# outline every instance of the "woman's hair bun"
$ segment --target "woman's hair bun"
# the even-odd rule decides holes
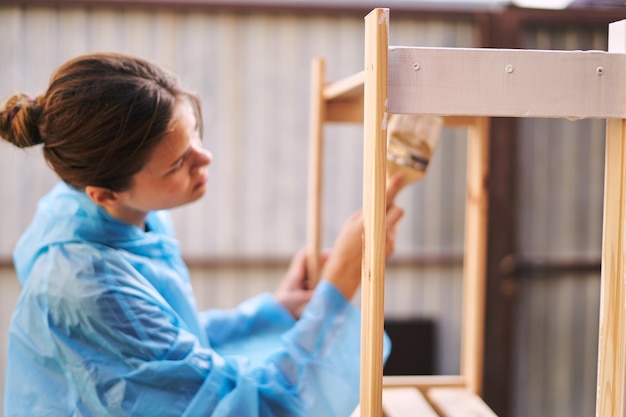
[[[7,100],[3,108],[0,112],[0,136],[9,142],[21,148],[28,147],[43,143],[39,129],[39,116],[41,112],[40,100],[31,98],[28,95],[19,93],[12,96]]]

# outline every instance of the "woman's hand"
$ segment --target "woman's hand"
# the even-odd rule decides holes
[[[302,311],[312,296],[314,288],[310,288],[308,284],[307,269],[307,254],[305,249],[301,249],[293,257],[287,272],[279,284],[274,293],[275,299],[287,309],[294,318],[298,319]],[[320,267],[323,267],[328,255],[323,253],[320,260]]]
[[[360,210],[347,219],[335,242],[325,267],[322,271],[322,276],[334,284],[347,299],[351,299],[360,283],[361,277],[363,234],[363,217]],[[399,173],[390,178],[387,184],[386,197],[386,256],[388,257],[393,253],[395,246],[395,240],[398,222],[405,212],[392,202],[403,185],[403,175]]]

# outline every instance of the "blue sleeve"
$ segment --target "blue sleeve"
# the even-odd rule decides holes
[[[200,321],[211,341],[211,345],[215,348],[253,335],[257,333],[269,331],[274,332],[283,332],[292,327],[295,321],[289,312],[281,305],[275,299],[270,293],[264,293],[240,303],[236,308],[226,310],[212,309],[200,313]]]
[[[280,344],[259,364],[241,355],[223,355],[199,342],[165,300],[155,293],[140,275],[124,265],[94,262],[93,269],[57,288],[48,289],[45,302],[39,297],[29,308],[42,308],[48,317],[49,332],[47,341],[44,335],[28,335],[23,343],[45,346],[51,352],[49,360],[62,365],[64,370],[58,381],[69,380],[68,389],[76,399],[77,414],[92,416],[211,416],[215,417],[298,416],[349,416],[358,401],[359,386],[360,314],[330,283],[322,280],[300,320],[279,336]],[[44,275],[50,271],[34,270],[33,274]],[[24,321],[33,313],[24,311]],[[67,265],[67,269],[75,271],[76,265]],[[54,368],[46,365],[46,373]]]
[[[228,356],[244,356],[253,363],[258,363],[262,362],[275,351],[282,347],[281,335],[290,329],[296,321],[287,310],[275,300],[271,293],[264,293],[243,302],[235,308],[227,310],[221,310],[213,309],[200,313],[200,322],[202,327],[206,332],[212,348],[221,355]]]

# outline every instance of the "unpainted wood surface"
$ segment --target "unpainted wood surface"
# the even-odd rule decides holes
[[[360,386],[361,412],[362,417],[381,417],[382,390],[384,307],[385,237],[386,203],[385,191],[386,181],[386,122],[388,25],[389,9],[374,9],[365,19],[365,73],[364,96],[364,161],[363,194],[364,244],[362,267],[361,305],[362,313],[361,356],[361,382]]]
[[[325,117],[325,103],[323,97],[323,87],[325,76],[325,62],[321,59],[315,59],[311,65],[310,96],[309,145],[308,177],[307,216],[307,276],[309,287],[314,287],[319,280],[320,268],[321,229],[322,215],[321,211],[322,203],[322,165],[323,143],[323,124]]]
[[[387,388],[383,390],[383,410],[385,417],[405,417],[409,416],[430,417],[437,417],[436,413],[429,404],[425,397],[415,388]]]
[[[488,199],[487,179],[489,164],[489,118],[476,118],[475,123],[469,127],[468,148],[466,219],[465,229],[464,282],[461,357],[461,373],[467,380],[469,390],[478,394],[482,392],[484,341],[487,241]]]
[[[626,181],[626,120],[613,119],[607,122],[606,144],[604,219],[599,339],[598,366],[598,382],[596,416],[624,416],[626,403],[625,395],[626,379],[626,291],[624,271],[626,266],[625,259]],[[626,21],[610,24],[609,39],[609,47],[612,52],[626,53]]]
[[[439,412],[442,417],[497,417],[495,413],[483,402],[479,396],[466,389],[460,388],[433,388],[427,392],[427,396],[430,401]]]
[[[382,394],[382,409],[384,417],[407,417],[411,416],[428,417],[438,417],[438,415],[418,389],[414,388],[384,388]],[[360,405],[351,413],[351,417],[361,417]]]

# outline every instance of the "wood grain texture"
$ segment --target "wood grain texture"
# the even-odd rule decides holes
[[[315,287],[319,281],[320,267],[321,230],[322,216],[321,210],[323,193],[322,188],[323,132],[325,114],[325,101],[323,97],[323,90],[325,75],[325,61],[319,58],[312,61],[311,66],[309,138],[308,163],[307,230],[307,276],[309,288]]]
[[[364,95],[364,163],[363,192],[364,242],[362,266],[362,282],[361,297],[362,319],[361,350],[361,382],[360,387],[361,417],[382,417],[382,392],[384,301],[385,243],[386,200],[385,195],[386,171],[386,128],[388,27],[389,9],[373,9],[373,11],[365,17],[365,72]]]
[[[382,394],[382,405],[384,417],[407,417],[411,416],[428,417],[438,417],[437,413],[429,404],[427,400],[424,396],[418,389],[405,387],[406,388],[384,388]],[[356,407],[350,417],[361,417],[360,405]]]
[[[438,417],[437,414],[429,404],[425,397],[416,388],[384,388],[382,400],[384,413],[386,417],[406,417],[410,416],[431,417]]]
[[[428,391],[427,396],[442,417],[497,417],[495,413],[483,402],[479,396],[466,389],[458,388],[434,388]]]
[[[625,233],[626,163],[626,119],[610,119],[607,124],[606,145],[604,215],[600,315],[598,366],[598,381],[596,411],[596,417],[625,416],[626,362],[626,287],[624,282],[625,258]],[[626,53],[626,21],[621,21],[610,25],[609,38],[609,50],[613,52]]]
[[[462,326],[461,357],[461,373],[467,380],[469,390],[480,395],[482,388],[484,341],[486,271],[487,248],[488,194],[487,184],[489,164],[489,118],[477,118],[474,124],[469,128],[467,162],[467,191],[465,233],[464,282]]]

